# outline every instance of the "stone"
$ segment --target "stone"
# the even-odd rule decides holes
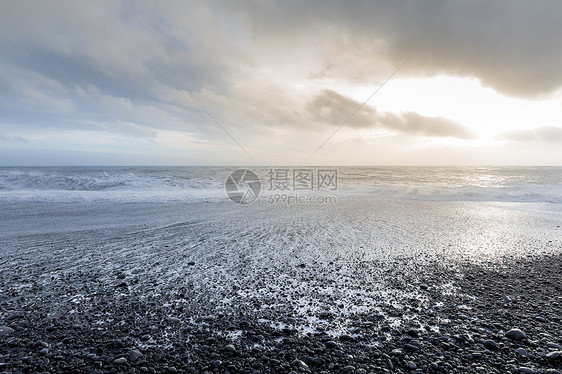
[[[519,348],[515,351],[518,356],[522,357],[526,357],[528,356],[528,352],[523,348]]]
[[[486,339],[488,340],[484,340],[482,343],[485,347],[491,350],[497,348],[497,345],[495,341],[490,339]]]
[[[405,344],[404,347],[406,350],[414,352],[419,350],[420,348],[418,346],[411,344]]]
[[[139,351],[137,350],[131,350],[129,353],[129,360],[132,362],[136,361],[138,359],[144,355]]]
[[[113,361],[114,364],[125,364],[127,363],[127,359],[123,357],[119,357],[121,358],[118,358],[114,360]]]
[[[7,326],[0,326],[0,335],[7,335],[12,334],[15,330]]]
[[[405,364],[407,368],[411,370],[415,370],[417,367],[417,365],[413,362],[411,361],[407,361]]]
[[[509,339],[519,341],[527,338],[527,335],[522,331],[519,329],[515,328],[510,330],[504,335]]]
[[[337,347],[337,343],[335,341],[331,340],[325,342],[326,347],[330,348],[334,348]]]
[[[550,360],[554,360],[560,358],[562,355],[562,351],[551,351],[546,354],[545,357]]]
[[[527,367],[519,367],[518,370],[520,373],[529,374],[535,374],[535,370],[531,368]]]
[[[235,352],[236,350],[235,346],[233,344],[229,344],[225,346],[224,349],[229,352]]]
[[[297,360],[297,364],[299,368],[304,370],[308,370],[309,368],[307,364],[301,360]]]

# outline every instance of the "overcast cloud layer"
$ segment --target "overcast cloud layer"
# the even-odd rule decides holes
[[[85,152],[92,163],[109,159],[106,154],[116,153],[123,163],[246,163],[250,162],[228,135],[177,85],[182,84],[261,163],[281,161],[290,153],[298,164],[363,103],[339,91],[337,87],[378,86],[406,59],[411,59],[394,79],[444,75],[477,79],[482,85],[506,96],[534,101],[559,98],[562,85],[562,50],[560,46],[562,2],[548,1],[343,1],[325,0],[321,1],[169,1],[165,2],[121,1],[80,2],[68,1],[13,1],[0,4],[0,141],[2,164],[15,163],[24,152]],[[429,148],[442,146],[438,139],[451,139],[461,142],[457,153],[465,155],[470,143],[480,137],[471,125],[439,115],[429,116],[409,110],[393,113],[377,108],[376,96],[353,117],[334,141],[334,149],[355,149],[357,153],[340,163],[377,163],[365,153],[376,145],[404,153],[416,138]],[[493,139],[519,147],[522,143],[561,143],[562,125],[533,124],[534,129],[503,131]],[[142,156],[135,162],[133,155],[154,152],[153,160]],[[454,160],[465,163],[486,161],[460,157]],[[393,162],[408,162],[408,158],[396,157]],[[317,163],[335,162],[327,156]]]

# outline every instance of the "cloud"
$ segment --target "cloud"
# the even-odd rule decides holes
[[[314,98],[307,107],[311,117],[318,121],[336,126],[340,125],[349,119],[346,125],[353,128],[373,128],[377,127],[404,134],[434,137],[452,137],[464,139],[471,139],[476,136],[467,128],[446,118],[440,117],[427,117],[414,112],[407,112],[399,114],[377,112],[375,108],[365,105],[358,111],[361,103],[350,98],[343,96],[332,90],[325,90]],[[356,110],[357,112],[350,120],[350,117]]]
[[[317,0],[304,3],[297,1],[281,2],[254,2],[241,5],[249,15],[257,41],[266,46],[274,39],[276,48],[296,49],[310,46],[327,61],[319,71],[326,75],[342,75],[351,80],[377,76],[379,67],[389,63],[397,67],[407,56],[412,58],[406,70],[410,74],[447,74],[476,77],[486,85],[508,95],[529,96],[548,94],[562,87],[562,51],[559,47],[559,38],[562,28],[558,15],[562,13],[562,2],[493,1],[431,0],[420,2],[401,0],[389,2],[361,0],[350,3],[333,0]]]
[[[7,142],[26,143],[27,143],[30,141],[25,138],[21,136],[14,136],[12,137],[0,135],[0,141]]]
[[[341,124],[360,104],[338,93],[341,87],[372,86],[379,84],[407,57],[412,58],[396,78],[430,76],[442,74],[477,78],[481,83],[507,95],[526,97],[549,95],[562,87],[562,50],[559,46],[561,2],[429,0],[423,2],[370,0],[343,2],[334,0],[282,1],[249,0],[244,2],[195,0],[191,1],[171,0],[161,4],[149,1],[108,1],[81,3],[59,0],[45,2],[22,0],[3,3],[0,21],[0,130],[10,136],[24,135],[36,142],[40,134],[73,132],[113,134],[126,142],[131,138],[152,141],[167,131],[188,134],[201,141],[236,147],[229,138],[192,100],[173,80],[178,81],[243,144],[267,152],[265,144],[277,136],[281,139],[305,138],[302,134]],[[414,137],[449,137],[468,139],[476,137],[468,128],[447,118],[422,116],[421,112],[384,113],[367,104],[346,126],[356,130],[373,128]],[[307,148],[310,143],[281,141],[280,146]],[[529,137],[553,139],[557,136],[536,130]],[[290,132],[295,136],[284,138]]]
[[[427,117],[414,112],[406,112],[399,115],[391,114],[383,114],[380,122],[383,127],[405,133],[415,135],[438,137],[452,137],[464,139],[472,139],[476,137],[474,133],[467,128],[446,118],[440,117]]]
[[[538,127],[534,129],[522,130],[517,130],[505,132],[500,134],[495,137],[499,140],[504,140],[522,142],[534,142],[538,141],[543,142],[562,142],[562,127],[548,126],[544,126],[542,127]]]

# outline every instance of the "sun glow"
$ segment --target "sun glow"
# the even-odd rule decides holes
[[[376,96],[371,99],[368,104],[374,106],[377,110],[395,113],[414,111],[426,116],[438,117],[445,117],[469,128],[477,134],[480,141],[489,140],[499,133],[511,130],[521,130],[534,128],[538,126],[559,126],[562,115],[561,96],[555,97],[549,100],[535,101],[513,98],[502,95],[490,88],[484,87],[475,79],[446,76],[438,76],[429,78],[414,78],[396,79],[387,83]],[[377,88],[370,86],[342,88],[341,93],[353,98],[358,101],[362,102]]]

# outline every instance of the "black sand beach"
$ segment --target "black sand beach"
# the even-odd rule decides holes
[[[0,261],[0,373],[41,372],[211,372],[215,373],[322,372],[361,373],[403,372],[482,373],[558,373],[562,368],[562,301],[560,279],[562,261],[556,216],[528,209],[522,213],[512,207],[484,204],[413,202],[355,202],[349,199],[334,207],[277,208],[256,205],[244,208],[201,203],[181,207],[163,206],[103,206],[108,227],[86,230],[80,225],[70,230],[69,219],[53,220],[50,232],[5,235]],[[153,222],[161,211],[177,223],[150,227],[141,217],[150,209]],[[40,210],[49,214],[48,204],[21,212],[16,221],[24,222]],[[115,216],[136,217],[134,225],[115,225]],[[527,222],[512,238],[505,235],[513,223]],[[492,220],[504,217],[487,230],[482,212]],[[428,242],[427,236],[441,232],[442,242]],[[510,256],[502,246],[519,246]],[[467,237],[461,235],[468,223],[473,229]],[[181,222],[182,215],[198,218]],[[409,226],[419,243],[408,235]],[[88,211],[91,222],[98,220]],[[320,242],[331,235],[333,240]]]

